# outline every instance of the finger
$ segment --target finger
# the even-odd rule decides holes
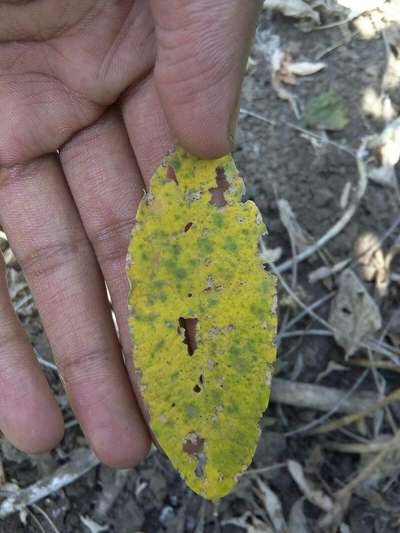
[[[120,113],[115,109],[106,113],[98,122],[79,133],[61,149],[60,156],[63,169],[86,232],[92,245],[109,290],[118,325],[122,347],[125,354],[131,354],[130,338],[127,319],[129,286],[126,274],[126,260],[131,230],[134,223],[136,211],[145,189]]]
[[[130,142],[134,150],[136,159],[140,169],[146,187],[148,188],[150,181],[152,175],[160,163],[163,157],[172,146],[174,142],[174,138],[167,123],[165,115],[161,105],[160,99],[152,75],[140,84],[129,90],[124,97],[121,103],[124,122],[127,130]]]
[[[0,256],[0,429],[11,442],[18,448],[29,453],[37,453],[47,451],[59,443],[62,437],[64,429],[62,416],[48,384],[40,368],[34,355],[30,344],[14,312],[10,302],[5,277],[4,264]]]
[[[113,466],[125,467],[140,461],[147,452],[149,441],[142,418],[138,411],[120,353],[120,349],[111,318],[105,292],[104,282],[93,251],[83,229],[57,160],[51,155],[27,165],[21,165],[1,172],[0,209],[1,219],[17,257],[24,271],[40,311],[43,322],[50,339],[71,404],[91,444],[102,461]]]
[[[240,89],[258,13],[262,4],[261,0],[172,0],[168,2],[164,0],[150,0],[156,26],[157,46],[157,59],[154,74],[157,88],[170,128],[182,146],[201,157],[212,158],[220,156],[232,150],[240,96]]]

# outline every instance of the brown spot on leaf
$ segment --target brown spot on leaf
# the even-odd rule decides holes
[[[206,456],[204,452],[204,445],[205,439],[201,438],[197,432],[190,432],[183,440],[183,451],[189,455],[194,456],[197,460],[195,471],[195,475],[199,478],[203,478],[206,461]]]
[[[184,452],[190,455],[195,455],[202,452],[204,448],[204,444],[205,440],[196,432],[193,431],[187,434],[183,440],[183,444],[182,448]]]
[[[217,170],[217,174],[216,178],[217,186],[208,190],[211,194],[211,198],[208,204],[218,207],[224,207],[227,203],[224,194],[229,188],[229,184],[225,176],[224,169],[219,167]]]
[[[198,319],[196,318],[188,318],[180,317],[179,322],[178,333],[182,330],[184,331],[184,342],[187,346],[189,356],[192,356],[197,348],[196,335],[196,330]]]

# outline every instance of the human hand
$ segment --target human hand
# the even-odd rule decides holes
[[[136,464],[147,454],[150,440],[120,351],[128,355],[131,349],[127,324],[128,285],[125,273],[125,259],[136,208],[155,168],[174,141],[201,157],[216,157],[230,151],[239,100],[240,86],[257,15],[261,2],[253,0],[0,0],[0,219],[32,290],[72,407],[90,443],[101,460],[111,466],[126,467]],[[13,312],[3,274],[0,284],[0,429],[16,447],[31,453],[49,450],[59,442],[63,434],[63,418],[28,341]],[[118,341],[107,298],[105,282],[109,290],[119,329]]]

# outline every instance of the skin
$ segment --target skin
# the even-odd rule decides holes
[[[252,0],[69,0],[0,0],[0,222],[22,267],[41,314],[70,403],[94,451],[103,462],[111,466],[125,468],[139,463],[149,451],[150,435],[135,396],[130,360],[131,349],[127,324],[128,285],[125,273],[125,259],[137,205],[163,155],[175,141],[199,157],[215,158],[231,151],[243,74],[261,1]],[[0,429],[15,446],[29,453],[48,451],[63,438],[63,417],[11,306],[4,276],[4,265],[0,261]],[[114,327],[104,281],[108,288],[119,329]]]

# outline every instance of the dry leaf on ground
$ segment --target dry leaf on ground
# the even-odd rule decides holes
[[[326,63],[320,62],[311,62],[307,61],[293,62],[288,61],[286,67],[289,73],[298,76],[309,76],[317,73],[326,68]]]
[[[80,515],[80,519],[81,521],[84,525],[90,532],[91,533],[100,533],[105,532],[110,530],[109,526],[105,525],[101,525],[99,524],[89,517]]]
[[[324,494],[322,490],[314,488],[309,480],[306,479],[304,473],[302,465],[296,461],[292,460],[288,460],[288,469],[292,477],[296,483],[298,487],[304,495],[308,501],[315,505],[324,511],[328,512],[332,509],[333,505],[331,498],[328,495]]]
[[[290,240],[292,244],[295,248],[297,253],[301,252],[307,248],[312,242],[306,231],[302,228],[297,220],[296,216],[291,207],[288,201],[284,199],[280,199],[277,203],[278,204],[279,214],[282,223],[286,229],[289,235]]]
[[[269,486],[260,479],[257,479],[257,483],[261,493],[263,502],[266,510],[271,521],[277,533],[287,533],[288,529],[285,518],[283,512],[282,505],[279,499]]]
[[[304,503],[305,497],[301,497],[294,503],[290,511],[288,533],[312,533],[308,525],[304,512]]]
[[[370,179],[382,185],[396,188],[397,182],[395,167],[398,163],[400,159],[400,117],[386,126],[381,134],[370,137],[366,147],[372,150],[375,156],[376,164],[368,164],[368,175]]]
[[[380,329],[382,324],[381,314],[377,305],[355,273],[351,269],[347,269],[341,274],[339,282],[339,291],[332,301],[329,319],[329,322],[333,329],[336,342],[345,350],[347,356],[352,355],[359,347],[361,341],[362,341]]]

